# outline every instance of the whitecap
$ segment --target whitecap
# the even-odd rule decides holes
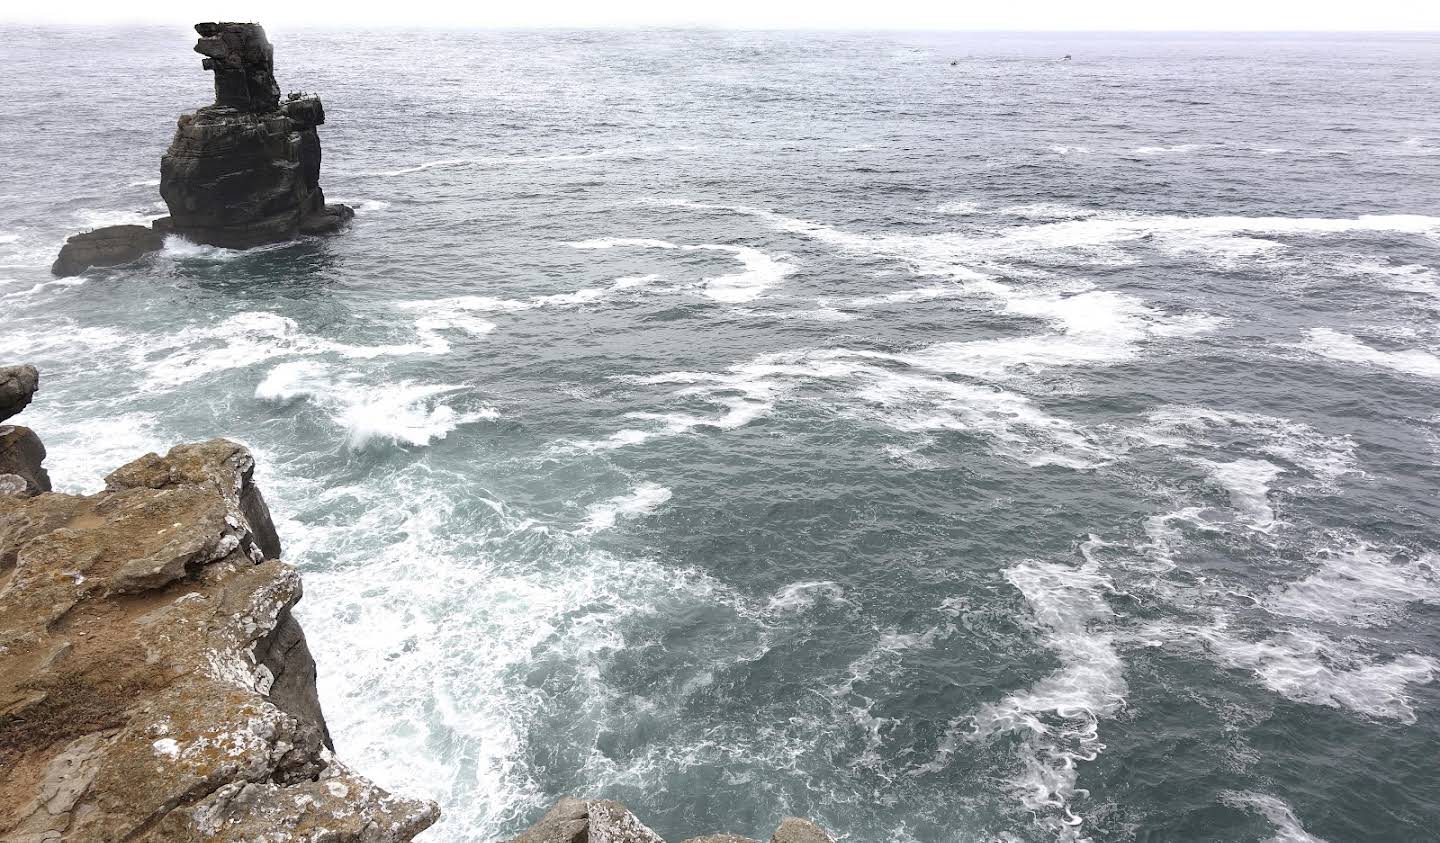
[[[86,230],[119,225],[139,225],[148,227],[152,221],[164,215],[164,213],[153,210],[142,211],[129,209],[92,209],[86,208],[75,211],[74,215],[80,227]]]
[[[704,283],[704,294],[714,300],[727,303],[740,303],[753,300],[761,296],[765,290],[780,283],[796,268],[751,247],[715,244],[686,245],[648,238],[603,238],[569,243],[570,247],[578,249],[607,249],[619,247],[630,247],[690,251],[719,251],[731,253],[744,267],[744,272],[707,278]]]
[[[1417,717],[1406,689],[1413,684],[1429,684],[1440,670],[1440,661],[1418,654],[1403,654],[1392,657],[1373,657],[1363,653],[1356,642],[1335,640],[1312,630],[1296,628],[1265,635],[1254,641],[1231,628],[1226,618],[1219,614],[1212,625],[1199,627],[1157,624],[1145,629],[1149,636],[1181,646],[1203,645],[1205,652],[1224,666],[1252,672],[1264,685],[1285,698],[1298,702],[1349,710],[1369,716],[1413,723]]]
[[[628,493],[591,506],[587,510],[587,517],[585,523],[578,532],[586,534],[594,533],[613,528],[619,518],[631,519],[652,513],[673,497],[670,489],[653,483],[643,483],[638,485]]]
[[[1260,605],[1274,615],[1320,623],[1341,624],[1358,627],[1386,626],[1396,619],[1402,607],[1411,603],[1440,604],[1440,575],[1436,572],[1439,561],[1433,554],[1403,562],[1369,545],[1360,544],[1334,549],[1326,549],[1315,556],[1316,568],[1303,579],[1275,587]]]
[[[1302,349],[1333,360],[1383,367],[1408,374],[1431,378],[1440,378],[1440,357],[1428,351],[1416,349],[1397,351],[1384,351],[1367,345],[1354,336],[1328,328],[1314,328],[1309,331],[1306,340],[1297,346]]]
[[[1252,529],[1265,532],[1273,528],[1276,516],[1269,502],[1270,484],[1284,472],[1281,467],[1265,460],[1253,459],[1241,459],[1225,462],[1197,459],[1195,462],[1205,468],[1213,480],[1227,491],[1232,506],[1239,511]]]
[[[1136,147],[1132,152],[1145,155],[1153,155],[1174,154],[1192,152],[1204,148],[1206,144],[1189,143],[1167,146],[1155,145]]]
[[[384,443],[422,447],[442,439],[459,426],[497,417],[499,413],[489,408],[461,412],[439,399],[457,392],[462,387],[440,384],[418,384],[408,381],[368,383],[355,374],[333,379],[322,364],[311,361],[291,361],[275,367],[255,389],[255,398],[284,406],[306,398],[326,412],[333,423],[346,432],[348,446],[356,451]]]
[[[810,580],[792,583],[779,589],[770,596],[767,605],[767,611],[777,614],[795,614],[805,612],[823,602],[840,603],[848,603],[844,596],[844,589],[837,582],[826,580]]]

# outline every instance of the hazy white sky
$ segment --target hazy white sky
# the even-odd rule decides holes
[[[103,22],[134,21],[185,24],[200,20],[252,20],[271,25],[519,26],[602,27],[689,25],[750,28],[1117,30],[1440,30],[1440,0],[1096,0],[864,0],[798,0],[515,0],[511,1],[408,0],[381,2],[334,0],[145,0],[129,4],[112,0],[6,0],[0,4],[0,20],[36,22]]]

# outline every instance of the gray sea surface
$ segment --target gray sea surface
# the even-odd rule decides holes
[[[326,194],[359,212],[346,234],[235,253],[173,239],[153,261],[56,281],[47,270],[66,234],[160,215],[158,164],[178,115],[212,99],[187,26],[128,30],[4,28],[0,37],[0,360],[40,365],[44,391],[20,419],[42,433],[60,490],[95,491],[108,471],[145,452],[222,434],[248,444],[306,597],[298,610],[319,663],[321,695],[340,757],[388,788],[438,799],[446,814],[427,841],[489,841],[518,833],[563,793],[620,798],[669,839],[721,829],[765,838],[784,813],[812,817],[845,841],[1427,841],[1440,835],[1440,275],[1440,36],[377,31],[270,30],[281,86],[323,95]]]

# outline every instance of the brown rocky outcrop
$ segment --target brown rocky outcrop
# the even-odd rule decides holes
[[[340,763],[332,753],[314,683],[315,666],[291,610],[302,594],[298,574],[278,560],[280,545],[263,499],[253,481],[253,460],[244,448],[223,439],[142,457],[108,476],[106,490],[86,497],[52,493],[26,498],[0,496],[0,842],[17,843],[68,841],[408,841],[438,817],[435,805],[390,795]]]
[[[200,37],[194,49],[206,57],[201,65],[214,73],[216,103],[180,117],[174,140],[162,158],[160,191],[171,215],[155,222],[156,231],[179,234],[193,241],[229,248],[245,248],[339,229],[354,213],[345,205],[326,205],[320,185],[321,147],[317,129],[326,119],[319,97],[291,94],[283,103],[273,71],[273,49],[260,25],[249,23],[202,23],[194,26]]]
[[[508,843],[666,843],[663,839],[641,821],[621,803],[613,800],[585,800],[565,796],[534,825]],[[769,843],[835,843],[834,838],[809,820],[785,816]],[[750,838],[724,833],[689,838],[682,843],[759,843]]]

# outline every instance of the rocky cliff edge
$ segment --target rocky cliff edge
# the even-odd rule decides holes
[[[105,490],[87,497],[56,493],[0,495],[0,842],[72,841],[408,841],[439,817],[435,804],[391,795],[343,765],[333,754],[315,688],[315,666],[291,609],[302,595],[299,574],[279,560],[280,545],[263,498],[252,480],[253,461],[246,448],[219,439],[142,457],[108,476]]]

